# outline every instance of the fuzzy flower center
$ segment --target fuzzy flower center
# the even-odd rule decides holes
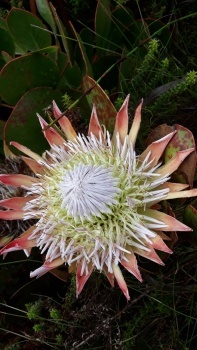
[[[90,218],[91,215],[100,216],[100,214],[105,212],[110,213],[111,211],[109,206],[118,202],[114,198],[120,190],[117,186],[118,179],[114,178],[110,169],[108,169],[101,165],[102,166],[85,165],[81,163],[72,170],[67,170],[63,177],[63,180],[60,182],[59,187],[62,199],[62,203],[61,207],[66,209],[68,215],[73,217],[77,221],[78,217],[82,220],[85,218]]]

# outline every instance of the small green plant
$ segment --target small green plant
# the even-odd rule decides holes
[[[50,317],[55,320],[58,319],[62,318],[61,317],[61,314],[59,310],[54,308],[50,310]]]
[[[74,15],[78,15],[81,11],[86,10],[88,10],[89,6],[88,1],[74,0],[68,0],[68,3],[71,7],[72,11]]]
[[[4,346],[4,350],[21,350],[21,344],[17,343],[18,344],[11,344],[5,347]]]
[[[23,6],[24,4],[23,5],[24,1],[25,0],[21,1],[23,0],[10,0],[10,3],[12,7],[21,8],[25,7]]]
[[[115,102],[114,104],[117,111],[118,110],[119,110],[122,104],[123,104],[124,98],[122,97],[118,97]]]
[[[152,67],[155,63],[157,56],[158,56],[159,42],[157,39],[153,39],[151,40],[150,40],[147,46],[147,53],[143,59],[139,67],[140,68],[136,67],[135,74],[132,79],[132,84],[136,89],[138,85],[140,87],[143,81],[144,81],[145,75],[147,75],[150,70],[152,70]]]
[[[73,102],[70,96],[66,93],[62,96],[62,98],[64,109],[67,109]]]
[[[37,323],[39,324],[35,324],[33,327],[33,330],[37,333],[43,332],[45,327],[45,324],[43,323]]]
[[[63,345],[63,336],[61,334],[57,334],[56,337],[57,346],[58,345],[60,346]]]
[[[169,113],[169,109],[170,107],[172,111],[172,108],[177,109],[181,102],[181,97],[183,92],[188,93],[186,92],[191,91],[191,88],[196,85],[197,81],[197,72],[195,71],[191,71],[186,74],[185,78],[182,78],[179,83],[179,80],[176,85],[160,95],[156,100],[152,107],[152,111],[160,110],[161,111],[165,109],[165,113]]]
[[[38,301],[34,303],[26,304],[27,312],[27,316],[29,320],[35,320],[39,318],[41,313],[42,303],[41,299],[40,301],[39,299]]]

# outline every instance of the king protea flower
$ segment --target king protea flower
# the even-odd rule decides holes
[[[45,253],[45,261],[43,265],[31,273],[30,277],[39,276],[63,264],[67,264],[70,272],[76,271],[76,285],[78,295],[94,269],[104,273],[113,287],[115,279],[128,300],[130,298],[128,288],[121,271],[120,264],[140,281],[142,281],[136,258],[139,255],[157,263],[164,265],[155,250],[172,253],[163,240],[168,239],[164,232],[173,231],[192,231],[189,227],[170,216],[158,210],[158,203],[163,200],[196,196],[197,189],[184,190],[188,185],[169,182],[170,176],[187,156],[193,152],[193,148],[178,152],[168,163],[161,165],[159,160],[167,145],[175,133],[171,133],[159,140],[150,144],[144,152],[137,156],[135,152],[135,144],[141,120],[141,102],[136,110],[132,126],[128,134],[128,95],[117,115],[113,134],[111,139],[109,132],[100,126],[95,107],[93,107],[87,138],[82,134],[77,135],[66,115],[57,120],[65,136],[65,140],[55,129],[51,127],[38,115],[43,132],[51,148],[42,157],[16,142],[10,143],[27,156],[22,156],[23,160],[36,175],[31,177],[23,174],[0,175],[0,181],[6,185],[26,188],[28,193],[24,196],[1,200],[0,205],[8,210],[0,210],[0,218],[6,220],[19,220],[37,219],[36,224],[32,226],[19,237],[6,245],[0,251],[3,255],[9,252],[22,249],[29,253],[32,247],[39,247],[41,254]],[[53,101],[53,109],[54,117],[58,118],[62,113]]]

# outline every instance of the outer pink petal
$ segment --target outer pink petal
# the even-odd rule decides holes
[[[194,150],[194,148],[193,148],[185,150],[181,151],[180,151],[172,158],[165,164],[157,169],[155,172],[156,173],[160,175],[158,178],[161,177],[165,176],[167,174],[171,174],[175,171],[177,170],[180,165],[188,155],[192,153]]]
[[[159,257],[152,246],[151,245],[147,247],[151,250],[149,251],[147,251],[140,249],[137,248],[136,251],[137,254],[154,262],[158,264],[163,266],[165,265]]]
[[[118,132],[119,134],[121,142],[122,143],[124,143],[125,137],[127,136],[128,130],[128,107],[129,99],[130,95],[128,95],[125,100],[120,110],[117,115],[116,120],[115,127],[112,139],[112,141],[115,145],[116,136]]]
[[[4,210],[6,211],[0,211],[0,219],[7,220],[22,220],[24,216],[24,211],[8,210]]]
[[[32,151],[28,148],[18,143],[18,142],[13,141],[9,143],[11,144],[10,145],[14,146],[16,148],[30,157],[36,160],[37,161],[41,160],[41,161],[44,159],[37,154]]]
[[[62,129],[67,139],[71,141],[74,141],[77,136],[77,135],[71,123],[67,117],[63,116],[58,120],[58,122]],[[61,113],[61,112],[55,102],[54,100],[53,103],[53,110],[54,116],[57,120],[60,117]]]
[[[134,148],[135,146],[135,144],[138,133],[140,127],[141,121],[141,110],[143,102],[143,98],[141,101],[141,102],[137,108],[135,112],[135,113],[134,119],[129,133],[128,142],[129,140],[132,144]]]
[[[173,253],[169,247],[164,243],[162,238],[158,235],[156,237],[152,239],[152,243],[153,243],[152,245],[154,248],[155,249],[171,254]]]
[[[177,131],[174,131],[162,138],[150,144],[143,153],[139,156],[139,160],[143,161],[146,157],[149,152],[151,152],[150,156],[148,160],[149,161],[153,160],[152,161],[150,168],[152,168],[157,164],[167,145],[172,138],[176,132]]]
[[[155,231],[162,239],[163,240],[171,241],[171,238],[163,233],[164,232],[160,231],[155,230]]]
[[[28,196],[26,197],[14,197],[7,199],[0,200],[0,206],[11,209],[18,210],[22,210],[26,203],[35,198],[35,196]]]
[[[36,246],[36,240],[34,239],[29,239],[30,236],[35,228],[35,226],[33,226],[31,227],[17,238],[12,241],[0,250],[0,254],[6,254],[13,251],[30,249],[31,248],[35,246]]]
[[[80,294],[85,284],[89,278],[93,270],[93,267],[90,268],[88,274],[85,274],[81,275],[81,272],[82,264],[79,264],[77,268],[76,277],[76,283],[77,297]]]
[[[19,174],[1,174],[0,177],[0,182],[1,182],[5,185],[20,187],[24,186],[26,187],[30,187],[33,183],[38,182],[38,179],[35,178],[30,176]]]
[[[192,190],[188,190],[179,192],[170,192],[166,195],[165,199],[167,200],[170,199],[181,198],[185,198],[196,197],[197,195],[197,189],[190,189]]]
[[[51,261],[46,261],[42,266],[30,273],[30,276],[31,278],[36,277],[40,277],[48,272],[53,269],[57,267],[62,265],[64,262],[61,258],[61,257],[55,259],[50,262]]]
[[[45,168],[44,165],[40,164],[36,161],[33,159],[23,156],[21,157],[23,160],[28,166],[35,174],[43,174]]]
[[[50,125],[38,114],[37,115],[42,128],[44,135],[48,142],[50,146],[56,145],[58,146],[62,146],[65,142],[65,141],[56,130],[51,127],[47,127]]]
[[[115,277],[120,288],[124,294],[128,301],[129,300],[130,300],[129,292],[127,286],[126,282],[125,281],[121,271],[118,265],[113,264],[112,267],[114,274]]]
[[[91,133],[99,140],[100,139],[100,135],[101,135],[103,139],[104,135],[103,137],[103,132],[99,122],[95,106],[94,104],[93,107],[92,112],[89,124],[88,134],[90,137]]]
[[[169,188],[170,192],[168,193],[173,192],[177,192],[181,191],[189,186],[188,184],[177,183],[165,182],[165,183],[157,187],[159,188],[156,189],[161,190],[159,189],[164,189]]]
[[[158,231],[192,231],[192,229],[179,221],[173,217],[162,212],[150,209],[148,209],[145,211],[145,215],[148,216],[149,216],[166,224],[166,227],[162,227],[161,229],[157,228]],[[143,213],[142,210],[141,213]]]
[[[140,272],[138,268],[137,260],[134,253],[132,251],[131,254],[126,253],[124,255],[128,261],[123,260],[122,258],[121,263],[131,274],[132,274],[141,282],[142,282],[142,278]]]

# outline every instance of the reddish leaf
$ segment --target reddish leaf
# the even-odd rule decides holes
[[[173,127],[177,132],[173,137],[166,148],[164,155],[164,161],[166,162],[174,156],[178,151],[183,150],[190,148],[195,148],[195,143],[193,135],[191,131],[181,125],[175,124]],[[187,157],[177,170],[177,171],[173,173],[172,180],[176,182],[186,183],[190,185],[192,188],[194,179],[196,163],[196,152],[193,152]]]
[[[100,124],[104,124],[108,130],[112,130],[115,124],[115,120],[117,113],[116,109],[115,108],[107,95],[100,86],[100,85],[96,84],[95,80],[94,80],[90,77],[86,75],[83,80],[83,82],[82,87],[84,92],[88,91],[91,87],[92,89],[86,96],[89,104],[92,109],[93,104],[95,105],[98,117]]]
[[[187,149],[195,147],[195,143],[193,135],[191,131],[184,127],[178,124],[171,126],[165,125],[167,124],[162,124],[153,130],[147,139],[146,144],[148,145],[175,130],[177,131],[173,137],[168,144],[164,152],[162,159],[164,163],[168,162],[172,157],[176,155],[178,151]],[[186,183],[192,187],[195,173],[196,159],[196,152],[192,152],[183,162],[179,167],[176,172],[173,173],[171,180],[175,182]]]

